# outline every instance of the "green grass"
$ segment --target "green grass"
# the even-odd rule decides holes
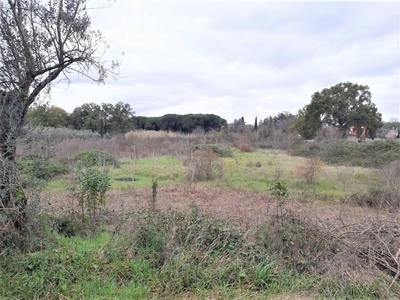
[[[315,268],[312,260],[323,245],[331,255],[330,245],[322,244],[323,239],[318,231],[290,215],[284,225],[273,223],[257,228],[246,228],[246,234],[226,222],[201,215],[195,208],[188,212],[141,212],[130,226],[112,239],[108,231],[115,225],[108,225],[93,235],[65,237],[53,232],[49,224],[34,253],[24,253],[13,251],[4,252],[0,258],[0,299],[179,299],[183,298],[210,299],[267,299],[275,295],[296,296],[304,294],[314,299],[371,299],[388,298],[387,282],[381,278],[374,278],[370,283],[360,280],[350,281],[339,276],[321,275],[306,271]],[[331,203],[352,194],[379,186],[380,180],[375,169],[340,166],[324,166],[312,184],[307,184],[304,178],[297,174],[296,168],[305,162],[306,158],[290,156],[283,152],[274,150],[260,150],[246,154],[232,148],[232,155],[220,158],[224,165],[224,174],[222,179],[200,182],[204,185],[219,188],[239,188],[267,193],[271,183],[278,178],[285,182],[290,193],[325,203]],[[109,167],[112,182],[111,189],[120,189],[134,187],[151,187],[154,180],[160,185],[178,184],[186,182],[185,174],[186,168],[180,159],[168,156],[120,160],[119,168]],[[60,175],[48,183],[47,191],[66,191],[72,183],[72,175]],[[122,177],[132,177],[135,181],[116,181]],[[46,234],[51,235],[51,243],[46,242]],[[305,270],[298,270],[298,263]],[[298,248],[292,250],[294,243]]]
[[[110,297],[140,299],[149,292],[145,279],[149,270],[147,261],[128,261],[122,257],[118,247],[114,244],[115,249],[109,252],[109,248],[105,248],[110,239],[108,235],[103,234],[89,238],[71,237],[73,238],[59,237],[59,247],[54,249],[48,249],[32,253],[15,255],[9,265],[3,265],[0,274],[0,297],[5,298],[32,299],[49,299],[62,296],[78,299]]]
[[[184,180],[184,174],[185,170],[183,164],[178,159],[167,156],[161,156],[161,157],[134,159],[122,159],[119,168],[109,167],[111,182],[111,189],[116,189],[136,187],[147,187],[151,186],[153,180],[157,180],[158,184],[173,184],[182,183]],[[49,181],[46,188],[46,191],[67,191],[72,184],[71,175],[61,175],[52,180]],[[134,178],[135,181],[119,181],[115,179],[122,178],[124,177]]]
[[[235,152],[235,158],[224,158],[225,170],[225,174],[223,180],[218,184],[230,188],[241,188],[253,191],[268,191],[269,185],[278,177],[286,183],[290,193],[295,194],[312,193],[316,196],[320,196],[325,199],[328,196],[333,199],[339,199],[353,193],[367,190],[372,186],[379,184],[379,179],[373,169],[367,169],[359,167],[328,166],[324,166],[321,172],[317,173],[315,180],[312,184],[307,184],[305,179],[296,173],[296,168],[305,162],[305,158],[291,156],[279,151],[263,150],[259,150],[258,152],[246,153]],[[257,167],[257,163],[262,166]]]
[[[356,284],[337,277],[328,277],[296,272],[287,268],[270,251],[278,240],[271,239],[270,231],[266,231],[257,240],[247,239],[244,234],[224,221],[211,218],[200,214],[195,209],[188,212],[172,213],[143,213],[137,220],[134,228],[116,236],[112,239],[110,234],[104,232],[84,237],[65,237],[53,233],[51,237],[57,241],[46,248],[46,237],[43,237],[41,249],[30,253],[20,253],[11,251],[4,253],[0,262],[0,298],[9,299],[180,299],[189,295],[203,299],[211,297],[217,299],[237,298],[240,294],[244,299],[265,299],[278,294],[293,295],[310,294],[315,299],[377,299],[378,295],[383,295],[387,289],[384,280],[378,278],[372,282],[360,282]],[[272,230],[266,225],[263,230]],[[315,238],[313,234],[304,237]]]
[[[151,186],[154,179],[160,184],[171,184],[182,183],[184,179],[184,167],[178,159],[167,156],[161,156],[159,157],[136,159],[131,160],[127,159],[122,160],[120,168],[110,169],[110,175],[112,179],[112,188],[124,188],[133,186],[138,187]],[[122,177],[130,177],[136,180],[133,182],[116,181],[115,179]]]
[[[201,184],[226,188],[241,188],[252,191],[267,192],[271,183],[278,177],[285,182],[290,192],[294,195],[298,194],[311,193],[317,198],[338,200],[352,194],[368,190],[372,187],[379,185],[381,182],[375,169],[370,169],[358,167],[332,166],[325,165],[321,172],[317,173],[315,180],[312,184],[307,184],[304,178],[296,173],[296,168],[305,162],[305,158],[292,156],[276,150],[259,150],[255,152],[244,153],[234,150],[232,158],[221,158],[224,164],[224,174],[222,180],[206,181]],[[121,161],[120,168],[110,168],[111,188],[116,189],[135,187],[151,187],[153,180],[157,180],[159,185],[178,184],[186,182],[185,174],[186,170],[182,162],[176,158],[167,156],[133,159],[125,159]],[[72,181],[68,175],[62,175],[49,182],[47,191],[66,191],[69,185],[65,183]],[[136,181],[120,181],[114,180],[123,177],[131,177]]]

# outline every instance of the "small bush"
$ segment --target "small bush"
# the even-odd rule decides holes
[[[64,160],[57,160],[45,159],[37,157],[31,155],[24,157],[18,158],[17,162],[18,168],[21,172],[23,177],[26,176],[31,176],[35,178],[40,179],[48,180],[58,175],[65,174],[69,173],[69,168],[68,163]]]
[[[283,215],[285,210],[286,198],[288,198],[290,194],[288,190],[285,182],[279,180],[279,177],[277,176],[275,181],[273,181],[269,187],[269,191],[274,198],[275,196],[275,198],[277,202],[277,212],[276,217],[279,218]]]
[[[101,166],[106,166],[111,165],[119,169],[120,165],[120,164],[118,160],[108,152],[100,150],[89,150],[91,151],[86,151],[78,153],[73,156],[73,160],[76,162],[80,161],[81,164],[86,167]]]
[[[328,262],[339,252],[341,246],[336,240],[331,237],[329,232],[324,231],[310,221],[292,211],[289,210],[277,220],[273,220],[269,223],[257,233],[257,237],[258,243],[268,249],[267,251],[281,258],[286,267],[292,270],[300,273],[309,272],[322,274],[327,271]]]
[[[85,207],[91,221],[95,220],[99,212],[100,208],[105,206],[105,194],[110,186],[110,179],[109,175],[108,170],[95,165],[95,166],[84,167],[79,160],[77,168],[75,172],[75,183],[73,188],[74,194],[78,199],[81,210],[82,220],[85,221]]]
[[[156,266],[162,266],[164,262],[182,251],[188,254],[192,251],[196,253],[202,252],[208,256],[213,253],[219,255],[223,255],[237,250],[244,242],[242,235],[234,228],[230,228],[226,222],[208,217],[200,213],[195,206],[187,212],[174,212],[166,213],[154,211],[147,213],[142,213],[138,222],[133,229],[133,244],[134,251],[143,254]]]
[[[77,236],[85,236],[89,233],[93,233],[92,228],[90,228],[90,224],[86,224],[81,222],[81,216],[75,212],[66,212],[56,216],[52,216],[52,220],[54,229],[61,235],[68,237]]]
[[[256,149],[254,145],[251,141],[250,139],[244,137],[237,140],[235,140],[232,144],[232,146],[238,149],[242,152],[252,152]]]
[[[376,209],[391,209],[396,210],[400,209],[400,191],[394,190],[387,188],[372,188],[368,192],[364,192],[352,195],[347,201],[350,204],[354,204],[358,206],[370,207]]]
[[[385,180],[388,187],[394,190],[399,187],[400,187],[400,159],[393,161],[387,165],[381,167],[379,171],[379,174],[383,180]]]
[[[310,158],[312,159],[307,159],[304,163],[296,168],[296,173],[300,176],[304,177],[306,180],[307,184],[312,184],[315,180],[317,173],[321,171],[322,167],[324,166],[324,162],[321,159],[317,158]]]
[[[196,146],[192,149],[194,150],[192,151],[202,149],[209,150],[221,157],[227,158],[231,158],[233,157],[233,153],[231,148],[228,146],[224,147],[219,145],[211,144],[206,144],[208,145]]]
[[[186,174],[187,179],[193,182],[195,181],[199,181],[217,179],[221,179],[223,175],[224,171],[223,164],[220,157],[212,151],[208,149],[199,149],[190,153],[184,162],[187,171]]]
[[[290,150],[290,154],[294,156],[307,157],[316,157],[321,151],[322,147],[318,141],[304,141],[302,142],[297,144]]]

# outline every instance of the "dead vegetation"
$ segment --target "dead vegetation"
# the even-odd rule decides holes
[[[386,276],[391,283],[394,291],[399,290],[398,279],[400,272],[400,231],[397,210],[378,209],[370,206],[356,206],[352,203],[332,204],[323,206],[314,204],[306,199],[290,198],[285,205],[285,213],[277,219],[276,212],[276,201],[266,194],[235,189],[210,188],[199,184],[185,184],[187,185],[165,186],[159,187],[157,198],[156,209],[163,212],[178,211],[186,211],[196,206],[202,213],[227,220],[242,229],[248,239],[256,243],[264,243],[271,253],[281,258],[282,263],[294,271],[330,275],[367,280],[379,276]],[[134,215],[150,207],[152,194],[150,189],[140,189],[118,190],[110,191],[107,196],[107,214],[103,216],[112,223],[123,219],[130,213]],[[53,209],[66,208],[66,203],[73,204],[66,194],[62,195],[50,195]],[[135,218],[126,223],[133,226]]]
[[[118,157],[129,157],[136,158],[160,155],[171,155],[180,158],[186,167],[188,183],[184,184],[165,186],[159,186],[157,190],[157,202],[152,203],[152,188],[135,188],[107,191],[107,206],[101,217],[105,224],[112,224],[123,230],[123,226],[134,227],[140,213],[149,209],[161,212],[187,211],[195,206],[204,214],[226,220],[241,229],[248,242],[260,245],[266,248],[289,269],[299,273],[311,273],[343,278],[355,281],[368,281],[380,276],[388,281],[394,293],[400,290],[399,282],[400,272],[400,231],[398,215],[400,206],[399,181],[399,162],[395,161],[377,170],[386,186],[354,194],[339,203],[316,204],[316,200],[306,196],[292,196],[285,201],[284,212],[277,217],[277,200],[264,192],[253,192],[236,188],[226,188],[222,183],[213,189],[200,181],[221,179],[224,169],[219,155],[207,148],[195,148],[199,144],[204,143],[206,138],[201,135],[192,136],[170,135],[162,132],[162,136],[154,134],[132,134],[126,139],[122,137],[111,140],[74,141],[62,142],[57,145],[60,157],[70,156],[81,149],[99,149],[106,150]],[[43,195],[49,201],[42,201],[41,205],[44,210],[51,210],[56,214],[75,211],[77,203],[66,193],[56,192]],[[232,144],[242,152],[253,151],[255,143],[250,139],[240,138]],[[347,169],[337,174],[337,180],[341,181],[345,191],[348,179],[354,175],[352,170]],[[306,170],[314,176],[316,169]],[[312,184],[314,177],[309,180],[305,177]]]
[[[186,169],[186,177],[190,182],[213,180],[213,179],[220,180],[224,174],[224,170],[223,163],[219,155],[215,153],[212,149],[196,149],[188,154],[183,160],[183,164],[185,165]]]

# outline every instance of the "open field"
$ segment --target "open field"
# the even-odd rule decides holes
[[[68,152],[68,144],[63,141],[63,149],[54,160],[67,158],[71,172],[55,176],[41,193],[30,233],[27,252],[8,254],[8,264],[0,264],[0,294],[3,298],[32,299],[337,299],[397,299],[400,289],[396,277],[398,266],[396,252],[400,247],[398,235],[399,219],[398,177],[393,176],[397,165],[385,168],[365,168],[353,166],[345,162],[341,165],[329,165],[318,160],[294,156],[277,149],[254,149],[248,153],[229,146],[225,138],[214,136],[152,136],[142,134],[135,140],[99,141],[92,149],[104,149],[118,159],[118,164],[114,163],[105,167],[109,172],[111,184],[96,220],[82,222],[78,197],[71,191],[74,184],[74,153],[91,148],[89,143],[73,144],[74,151]],[[278,181],[286,189],[284,197],[270,189]],[[16,289],[29,284],[29,289]],[[119,182],[118,178],[133,178]]]
[[[198,208],[201,212],[209,216],[227,220],[231,223],[247,229],[260,227],[276,215],[277,207],[276,200],[265,192],[253,192],[238,188],[230,189],[204,186],[206,185],[178,184],[180,185],[166,185],[158,188],[156,209],[163,212],[175,211],[187,211],[194,207]],[[293,211],[298,215],[316,222],[321,222],[326,226],[333,228],[347,228],[363,220],[374,219],[378,218],[398,221],[398,212],[389,210],[378,210],[365,206],[350,205],[337,202],[328,202],[310,198],[309,200],[292,197],[285,205],[285,210]],[[122,218],[127,214],[151,209],[152,188],[139,187],[110,190],[107,195],[106,213],[104,215],[105,220]],[[43,195],[51,205],[44,204],[44,208],[56,211],[77,210],[77,203],[66,193],[50,192]]]
[[[305,158],[291,156],[282,151],[270,150],[258,150],[257,152],[243,153],[236,151],[232,158],[221,158],[224,165],[224,173],[221,179],[203,182],[210,186],[225,188],[240,188],[251,191],[267,191],[270,183],[278,177],[286,182],[290,190],[294,194],[308,192],[332,200],[337,200],[351,194],[366,191],[372,187],[380,186],[382,182],[376,170],[358,167],[342,166],[323,166],[314,183],[310,185],[305,184],[305,180],[296,173],[296,168],[305,162]],[[110,174],[113,179],[112,184],[112,189],[150,187],[154,178],[161,185],[188,183],[185,177],[186,170],[181,158],[170,156],[157,156],[144,158],[122,159],[120,168],[110,168]],[[71,175],[66,175],[49,182],[47,189],[51,191],[65,191],[68,186],[64,184],[71,181]],[[114,180],[123,177],[135,178],[134,182]]]

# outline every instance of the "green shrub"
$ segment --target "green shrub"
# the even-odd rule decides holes
[[[69,168],[68,163],[64,160],[54,160],[46,158],[41,158],[30,155],[30,156],[21,157],[17,159],[17,164],[18,168],[23,175],[24,176],[29,176],[34,178],[48,180],[58,175],[65,174],[69,173]]]
[[[267,253],[271,253],[280,257],[285,266],[289,269],[299,273],[308,272],[315,272],[323,275],[327,270],[328,262],[340,251],[341,245],[331,236],[329,232],[323,230],[305,218],[288,209],[277,221],[272,220],[265,225],[265,227],[261,228],[257,234],[257,241],[260,246],[265,247]]]
[[[90,130],[77,130],[65,128],[41,127],[33,127],[25,126],[24,131],[23,140],[37,140],[35,141],[46,139],[51,139],[55,141],[60,141],[72,139],[89,140],[96,139],[100,139],[101,135],[97,132],[93,132]]]
[[[94,232],[96,232],[98,228],[93,224],[87,223],[83,223],[80,215],[76,212],[72,211],[69,211],[55,216],[51,216],[52,226],[57,233],[63,236],[70,237],[76,236],[85,237]]]
[[[74,194],[77,198],[81,209],[82,219],[84,222],[85,207],[91,221],[94,221],[98,215],[100,208],[105,206],[105,194],[111,185],[110,182],[111,181],[108,170],[97,165],[86,167],[78,161],[77,168],[75,172],[75,183],[73,188]]]
[[[73,156],[73,160],[76,162],[80,161],[82,165],[86,167],[101,166],[111,166],[109,165],[119,168],[120,166],[119,160],[106,151],[98,150],[89,150],[91,151],[86,151],[78,153]]]
[[[237,249],[244,241],[241,234],[236,230],[227,226],[226,222],[208,217],[200,213],[197,208],[193,208],[188,212],[174,212],[170,213],[152,212],[146,215],[144,214],[134,230],[134,244],[137,249],[150,249],[158,252],[171,251],[182,248],[205,251],[212,251],[228,253]]]
[[[294,156],[309,157],[313,157],[318,156],[319,153],[322,147],[318,144],[321,142],[313,141],[309,141],[307,142],[303,141],[302,143],[298,143],[294,145],[294,147],[290,150],[290,154]]]
[[[354,144],[359,145],[359,148],[353,147],[359,150],[350,154],[351,159],[358,163],[356,164],[352,164],[364,167],[376,167],[388,164],[393,161],[400,158],[400,143],[395,141],[386,140],[384,141],[375,141],[377,142]]]
[[[233,156],[233,152],[230,146],[223,146],[215,144],[208,144],[206,145],[198,146],[194,146],[193,149],[193,151],[202,149],[205,150],[210,150],[221,157],[228,158],[232,158]]]
[[[363,143],[357,143],[343,139],[340,140],[330,149],[328,155],[325,150],[326,146],[323,141],[316,141],[299,144],[294,147],[291,152],[292,155],[307,157],[321,157],[325,161],[330,164],[344,165],[366,167],[366,168],[375,167],[386,165],[395,160],[400,158],[400,143],[392,140],[375,141]]]

